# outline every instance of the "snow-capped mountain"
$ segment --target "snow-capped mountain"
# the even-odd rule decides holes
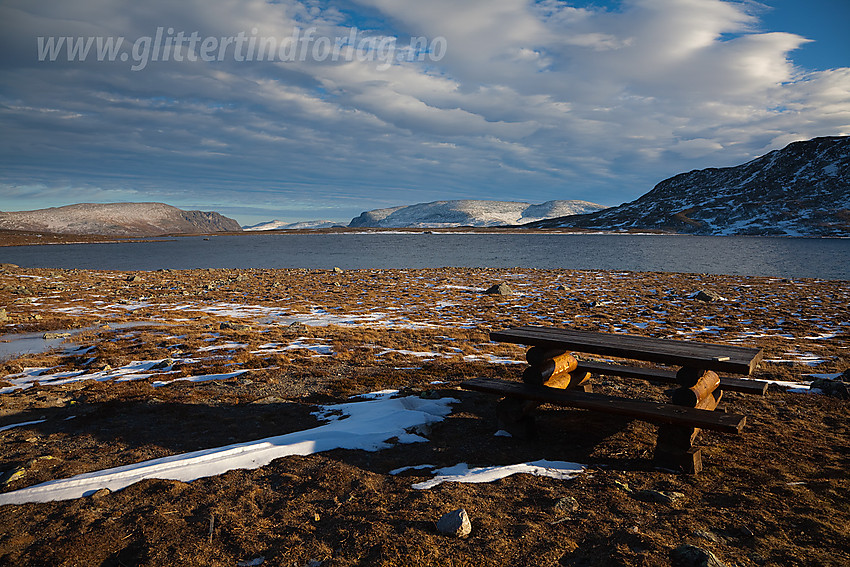
[[[278,220],[274,220],[248,226],[243,226],[241,230],[248,231],[286,230],[309,229],[316,229],[338,227],[343,225],[333,221],[320,220],[310,221],[304,221],[292,223],[288,223]]]
[[[58,233],[63,234],[97,234],[131,236],[149,236],[165,234],[242,231],[237,222],[216,212],[188,211],[161,203],[120,203],[98,204],[85,203],[30,211],[10,212],[0,212],[0,229]]]
[[[658,229],[697,234],[726,235],[850,236],[850,137],[820,137],[809,141],[795,142],[737,167],[703,169],[681,174],[660,182],[654,189],[634,201],[596,213],[542,221],[533,225],[537,227],[569,227],[611,230],[644,229]]]
[[[586,201],[574,200],[555,200],[537,205],[523,202],[478,200],[452,200],[426,203],[367,211],[352,220],[349,227],[358,227],[403,228],[407,227],[432,228],[466,226],[485,227],[523,224],[549,218],[593,212],[603,210],[603,206]]]

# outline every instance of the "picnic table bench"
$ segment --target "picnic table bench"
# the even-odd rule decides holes
[[[762,395],[766,392],[768,382],[721,376],[717,372],[750,375],[762,358],[762,349],[549,327],[523,326],[490,333],[491,340],[531,346],[526,355],[529,365],[523,373],[523,382],[479,378],[462,382],[462,388],[503,396],[498,408],[500,427],[516,431],[531,424],[531,412],[543,403],[547,403],[626,416],[660,424],[654,455],[656,465],[697,474],[702,468],[702,455],[694,442],[700,430],[705,429],[734,434],[741,433],[746,421],[746,416],[716,411],[724,390]],[[593,393],[591,379],[595,374],[678,384],[669,404]],[[581,361],[570,353],[583,353],[678,366],[677,370],[643,367],[611,362]]]

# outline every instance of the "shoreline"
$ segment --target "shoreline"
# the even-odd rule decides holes
[[[705,235],[656,230],[631,229],[624,231],[607,231],[603,230],[555,228],[547,229],[527,229],[515,227],[464,227],[422,228],[348,228],[298,229],[228,232],[196,233],[182,233],[155,235],[123,236],[91,234],[73,234],[0,230],[0,247],[75,244],[160,242],[172,241],[181,238],[195,238],[199,237],[212,238],[222,236],[289,235],[378,235],[382,234],[397,235],[487,235],[491,234],[510,235],[599,235],[622,236],[679,236],[753,238],[833,240],[850,239],[850,236],[741,235]]]

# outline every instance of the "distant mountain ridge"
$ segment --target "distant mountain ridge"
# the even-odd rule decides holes
[[[289,223],[278,220],[274,220],[241,227],[243,231],[257,231],[280,230],[293,230],[316,229],[338,227],[345,226],[337,222],[324,220],[304,221]]]
[[[650,191],[634,201],[596,213],[546,220],[529,225],[538,228],[565,227],[609,230],[656,229],[695,234],[718,235],[850,236],[850,136],[821,137],[806,141],[796,142],[739,166],[698,170],[677,175],[659,183]]]
[[[410,228],[433,228],[467,226],[484,227],[525,224],[543,219],[598,211],[604,209],[602,205],[580,200],[554,200],[537,205],[523,202],[480,200],[451,200],[425,203],[366,211],[352,220],[348,227]]]
[[[0,229],[67,234],[96,234],[120,236],[152,236],[179,233],[196,233],[241,231],[241,227],[235,220],[213,212],[193,210],[187,211],[162,203],[120,203],[98,204],[85,203],[30,211],[10,212],[0,212]]]

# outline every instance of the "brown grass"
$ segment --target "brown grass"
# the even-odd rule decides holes
[[[488,343],[489,330],[515,324],[569,325],[585,329],[742,344],[764,348],[767,357],[799,362],[761,364],[755,378],[797,381],[807,372],[840,372],[849,366],[847,326],[850,287],[844,282],[682,274],[486,269],[328,272],[311,270],[198,270],[137,273],[141,279],[131,283],[126,272],[0,269],[0,304],[9,314],[6,332],[92,327],[74,340],[95,350],[74,357],[50,352],[3,361],[0,379],[35,365],[93,372],[108,364],[115,369],[134,360],[198,359],[175,367],[178,372],[130,382],[80,382],[57,386],[40,385],[0,396],[0,426],[45,418],[44,423],[1,431],[0,472],[24,471],[0,490],[10,491],[53,479],[163,456],[288,433],[316,426],[315,404],[339,402],[351,395],[395,386],[410,394],[458,397],[452,415],[431,430],[428,443],[397,446],[380,452],[342,451],[280,459],[261,469],[231,472],[189,483],[148,480],[101,498],[0,507],[0,565],[229,565],[263,556],[267,565],[303,565],[314,559],[329,565],[670,565],[670,550],[685,542],[713,551],[726,565],[846,565],[848,556],[848,401],[772,390],[766,398],[727,393],[725,407],[749,417],[741,437],[703,432],[701,439],[706,470],[696,478],[653,469],[654,425],[585,412],[544,406],[538,413],[538,441],[494,437],[496,399],[455,389],[460,380],[478,376],[517,377],[523,368],[463,356],[523,357],[521,346]],[[410,487],[430,476],[422,469],[391,476],[392,468],[428,463],[438,466],[511,464],[543,458],[587,463],[591,471],[568,481],[520,475],[485,485],[445,484],[425,492]],[[665,388],[633,380],[595,379],[595,391],[661,401],[667,399]],[[467,540],[452,540],[435,532],[436,519],[458,506],[468,509],[474,531]],[[291,319],[322,311],[348,318],[383,313],[378,321],[326,326],[290,326]],[[153,387],[153,380],[229,372],[242,367],[253,370],[234,379]],[[298,349],[254,354],[264,343],[290,344],[297,339],[333,348],[332,356]],[[269,310],[244,319],[208,310],[225,303],[249,304]],[[685,495],[673,504],[647,503],[640,490],[676,491]],[[520,295],[490,298],[475,291],[506,280]],[[729,301],[705,303],[685,298],[699,289],[713,289]],[[563,513],[556,504],[567,495],[580,502],[577,512]],[[808,353],[825,361],[809,368],[788,352]],[[157,325],[117,330],[116,323],[153,320]],[[202,352],[201,347],[244,342],[248,347]],[[397,352],[377,356],[384,350],[439,353],[433,359]],[[839,332],[829,339],[809,339],[825,329]],[[247,324],[251,329],[222,328],[222,323]]]

